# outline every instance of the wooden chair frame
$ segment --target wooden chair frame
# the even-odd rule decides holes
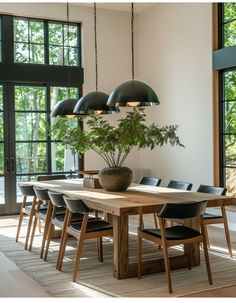
[[[64,256],[69,235],[74,236],[77,240],[78,244],[76,254],[76,259],[74,265],[72,277],[73,282],[75,282],[78,274],[79,264],[80,266],[80,260],[82,252],[84,240],[88,239],[97,238],[98,261],[103,262],[103,254],[102,237],[112,237],[113,235],[113,229],[90,232],[86,232],[89,218],[89,213],[85,211],[84,215],[80,232],[74,232],[70,227],[71,219],[73,214],[72,212],[68,210],[68,214],[66,222],[66,227],[63,239],[61,250],[59,254],[57,270],[61,271]]]
[[[158,217],[158,221],[160,228],[161,234],[161,238],[156,237],[144,232],[143,229],[143,224],[142,215],[140,215],[138,231],[137,244],[137,274],[138,278],[141,278],[141,262],[142,238],[162,246],[163,250],[163,254],[166,274],[167,275],[168,287],[169,293],[172,293],[172,286],[170,270],[170,264],[168,252],[168,247],[177,245],[182,244],[190,244],[189,269],[192,267],[191,262],[192,255],[191,252],[191,244],[203,242],[203,246],[206,264],[208,279],[210,286],[212,283],[212,276],[211,272],[208,252],[207,245],[205,230],[203,220],[203,216],[200,216],[201,234],[196,237],[188,239],[174,240],[168,240],[166,237],[165,227],[166,223],[166,219]]]

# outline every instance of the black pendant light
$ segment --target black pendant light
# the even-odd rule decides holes
[[[67,99],[65,99],[57,103],[56,103],[51,112],[51,117],[61,116],[62,117],[72,118],[76,116],[73,112],[75,106],[77,102],[77,100],[73,98],[70,98],[70,87],[69,90],[69,98]],[[68,1],[66,5],[67,13],[67,34],[69,37],[69,5]],[[68,70],[68,86],[70,83],[70,73]]]
[[[160,104],[159,100],[156,94],[152,88],[143,82],[134,80],[134,5],[135,4],[131,3],[131,39],[132,61],[132,80],[123,83],[114,89],[109,98],[107,105],[110,106],[126,106],[137,107],[152,106]]]
[[[97,18],[96,7],[96,3],[94,3],[94,29],[95,51],[95,67],[96,87],[96,91],[91,92],[85,95],[79,99],[74,109],[74,114],[80,115],[101,114],[111,114],[119,112],[118,108],[114,106],[108,106],[107,103],[109,97],[110,96],[105,93],[98,91],[98,68],[97,47],[97,21],[96,16]]]

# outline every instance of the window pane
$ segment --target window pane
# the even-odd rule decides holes
[[[2,61],[2,45],[1,41],[2,39],[1,34],[2,28],[1,30],[2,25],[1,27],[2,21],[1,16],[0,18],[0,61]]]
[[[234,135],[226,135],[224,136],[225,154],[225,166],[232,166],[236,167],[236,136]]]
[[[4,173],[4,160],[3,162],[4,156],[4,143],[0,143],[0,159],[2,159],[2,161],[0,161],[0,174],[3,175]],[[1,191],[1,184],[0,186],[0,193]]]
[[[224,172],[225,174],[226,179],[227,195],[232,196],[236,194],[236,169],[234,168],[230,168],[226,167]]]
[[[227,47],[231,46],[236,45],[236,20],[234,21],[233,21],[224,25],[224,46]]]
[[[67,170],[65,166],[65,160],[64,162],[66,152],[65,149],[65,145],[61,143],[52,143],[51,146],[52,167],[52,172],[57,172],[70,171],[70,169]],[[75,170],[71,168],[73,172]],[[72,164],[73,168],[75,167]]]
[[[4,110],[3,109],[3,87],[4,86],[0,85],[0,111]]]
[[[15,87],[15,108],[16,110],[25,111],[35,110],[40,111],[45,111],[46,109],[46,89],[43,87],[37,87],[17,86],[19,87]]]
[[[69,31],[68,29],[68,25],[64,25],[64,45],[67,46],[73,46],[77,47],[78,46],[77,31],[77,26],[73,26],[69,25]]]
[[[65,63],[66,61],[65,65],[76,66],[78,65],[77,59],[78,57],[78,49],[76,48],[71,48],[73,47],[69,48],[65,51],[65,54],[70,57],[65,58]]]
[[[0,116],[0,141],[3,141],[4,139],[4,135],[3,131],[4,129],[3,118],[3,114],[1,111]],[[2,158],[0,158],[0,160],[4,159]],[[0,161],[1,162],[3,161]]]
[[[236,72],[234,71],[230,72],[225,72],[224,75],[224,100],[236,100]]]
[[[4,186],[5,182],[5,178],[4,177],[0,177],[0,204],[5,204],[5,190]]]
[[[44,23],[41,21],[30,21],[29,24],[29,31],[30,37],[29,42],[41,44],[44,44]]]
[[[31,45],[30,46],[30,62],[36,64],[44,64],[44,45],[38,45],[33,44]]]
[[[45,172],[47,171],[46,164],[46,143],[16,143],[16,169],[17,173],[34,173]]]
[[[29,63],[29,44],[25,43],[15,43],[15,51],[14,49],[15,55],[14,53],[15,62],[20,63]]]
[[[45,120],[46,122],[46,115],[44,114],[26,112],[24,113],[17,113],[15,114],[16,140],[19,141],[31,141],[46,140],[46,134],[47,130]]]
[[[58,23],[49,23],[48,27],[49,29],[49,44],[52,45],[63,46],[63,25]]]
[[[224,22],[231,20],[236,18],[236,3],[224,3]]]
[[[78,88],[74,88],[58,87],[51,87],[50,90],[51,109],[52,111],[52,109],[56,103],[60,101],[65,99],[72,98],[78,99]]]
[[[55,46],[50,46],[49,49],[49,64],[54,65],[63,65],[63,47]]]
[[[236,101],[231,101],[233,102],[225,102],[224,105],[224,112],[225,116],[224,125],[224,132],[227,133],[235,133],[236,135],[236,118],[235,120],[236,114]]]
[[[22,19],[14,18],[14,25],[13,23],[14,29],[14,41],[21,42],[29,42],[28,31],[28,20],[24,19]]]

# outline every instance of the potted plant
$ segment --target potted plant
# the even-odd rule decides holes
[[[54,127],[56,130],[58,138],[63,139],[64,143],[69,145],[73,154],[80,153],[84,153],[89,150],[93,150],[102,157],[108,166],[99,172],[99,180],[103,188],[109,191],[123,191],[127,189],[132,180],[132,171],[123,165],[128,155],[134,147],[138,147],[138,149],[150,148],[151,150],[158,146],[161,146],[168,143],[173,146],[175,145],[182,146],[176,132],[178,126],[174,125],[160,127],[153,123],[147,126],[145,123],[145,119],[146,115],[143,109],[134,108],[133,111],[127,113],[125,117],[118,120],[119,123],[116,127],[111,124],[101,116],[97,115],[92,115],[88,118],[87,123],[89,130],[85,131],[78,127],[60,127],[60,124],[56,123]]]

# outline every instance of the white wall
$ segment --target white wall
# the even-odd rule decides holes
[[[212,18],[211,11],[212,3],[159,3],[135,16],[135,69],[136,78],[150,84],[158,94],[161,104],[155,108],[146,108],[149,123],[154,121],[160,125],[169,124],[179,124],[178,134],[185,148],[165,146],[152,151],[136,151],[129,156],[125,164],[134,170],[134,181],[142,175],[153,175],[161,178],[166,181],[170,178],[193,182],[196,186],[200,183],[212,184],[213,177],[212,80]],[[130,13],[99,9],[99,3],[97,4],[99,89],[110,94],[113,88],[131,77],[130,34]],[[82,45],[83,63],[85,80],[84,85],[84,93],[95,89],[93,9],[70,4],[70,21],[82,22]],[[28,16],[62,20],[66,20],[66,3],[0,3],[0,12]],[[95,153],[90,152],[86,154],[85,169],[98,169],[104,167],[105,163]],[[108,118],[114,122],[118,116]]]
[[[171,3],[166,4],[160,3],[138,15],[138,72],[139,79],[151,85],[157,93],[161,104],[155,108],[148,108],[148,121],[154,121],[160,125],[169,124],[179,124],[178,134],[185,148],[165,146],[152,151],[140,152],[140,161],[139,165],[144,174],[153,175],[165,180],[172,179],[191,181],[196,187],[199,183],[212,184],[213,180],[213,151],[212,78],[212,4],[208,3]]]

